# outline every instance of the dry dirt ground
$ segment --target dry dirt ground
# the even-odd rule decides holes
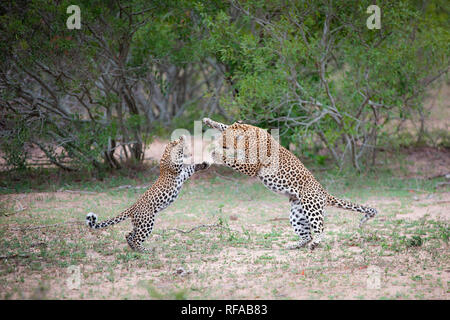
[[[111,217],[132,204],[144,190],[139,188],[108,188],[97,192],[62,188],[59,192],[38,192],[0,194],[0,299],[44,298],[57,299],[428,299],[448,299],[450,278],[449,247],[450,190],[444,178],[420,180],[416,177],[395,180],[391,175],[351,180],[323,174],[319,180],[335,195],[376,207],[380,214],[363,228],[358,228],[359,214],[329,207],[325,220],[326,237],[321,246],[312,252],[307,249],[287,250],[286,246],[298,240],[288,222],[289,208],[288,200],[265,189],[258,181],[237,175],[226,175],[213,166],[208,172],[198,174],[186,183],[178,200],[157,217],[154,233],[145,244],[154,248],[154,254],[140,254],[130,251],[124,238],[132,225],[127,221],[105,230],[89,231],[82,221],[88,211],[96,212],[102,220]]]

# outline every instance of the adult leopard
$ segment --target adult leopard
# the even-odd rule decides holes
[[[221,132],[221,136],[217,141],[212,155],[215,162],[221,163],[249,176],[257,176],[266,187],[273,191],[288,196],[291,205],[290,214],[290,222],[295,232],[300,238],[298,244],[288,247],[294,249],[305,247],[308,243],[312,251],[322,240],[324,227],[323,223],[324,219],[323,212],[326,205],[336,206],[341,208],[360,212],[365,214],[361,221],[360,225],[377,214],[377,209],[364,206],[339,199],[329,194],[314,177],[298,158],[278,143],[267,131],[257,127],[239,122],[229,125],[216,122],[208,118],[203,118],[204,124]],[[310,234],[314,231],[314,237]]]
[[[116,217],[102,222],[97,222],[97,216],[91,212],[86,215],[86,224],[91,228],[95,229],[104,228],[122,221],[130,217],[134,229],[125,237],[129,245],[133,250],[141,252],[150,252],[151,250],[142,246],[142,244],[149,236],[153,229],[156,214],[169,206],[178,196],[182,186],[185,181],[198,171],[207,169],[210,165],[206,162],[189,165],[183,164],[183,159],[187,148],[186,143],[186,138],[183,134],[178,140],[168,143],[162,156],[160,162],[160,175],[154,184],[129,208],[124,211]]]

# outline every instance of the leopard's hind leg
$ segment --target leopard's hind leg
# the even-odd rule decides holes
[[[323,214],[323,209],[318,212],[315,213],[314,217],[310,217],[310,221],[311,227],[314,233],[314,235],[309,247],[312,250],[316,248],[320,243],[323,239],[323,235],[324,227],[323,223],[324,219]]]
[[[138,230],[133,244],[133,249],[138,252],[145,253],[149,253],[154,252],[154,248],[151,248],[145,247],[142,245],[148,237],[149,236],[151,232],[146,231]]]
[[[311,195],[304,195],[304,210],[309,222],[314,235],[309,247],[312,250],[316,248],[321,242],[323,238],[324,224],[324,207],[327,199],[316,194]]]
[[[139,252],[146,253],[154,252],[154,248],[147,248],[142,245],[150,235],[152,232],[154,224],[154,215],[145,220],[133,221],[134,228],[132,232],[127,235],[127,241],[132,249]]]
[[[294,245],[288,246],[287,249],[297,249],[301,248],[305,246],[312,240],[311,233],[311,228],[310,223],[303,209],[301,201],[297,199],[291,199],[290,202],[291,202],[290,223],[294,229],[294,231],[300,238],[299,242]]]

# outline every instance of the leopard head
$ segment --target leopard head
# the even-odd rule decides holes
[[[168,143],[162,156],[160,162],[160,171],[161,173],[165,172],[169,172],[175,174],[181,172],[184,158],[188,155],[187,139],[185,135],[181,135],[177,140],[172,141]]]

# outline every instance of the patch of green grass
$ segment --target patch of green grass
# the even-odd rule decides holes
[[[422,281],[423,277],[422,279],[422,276],[418,275],[413,275],[415,276],[411,276],[411,279],[414,281]]]
[[[163,290],[157,288],[152,282],[153,281],[142,281],[138,284],[142,287],[146,289],[150,297],[154,299],[163,300],[186,300],[187,298],[188,290],[187,288],[177,289],[171,289],[163,291]]]
[[[129,251],[130,252],[120,253],[116,256],[116,260],[121,263],[126,263],[130,261],[141,259],[143,256],[141,253]]]

